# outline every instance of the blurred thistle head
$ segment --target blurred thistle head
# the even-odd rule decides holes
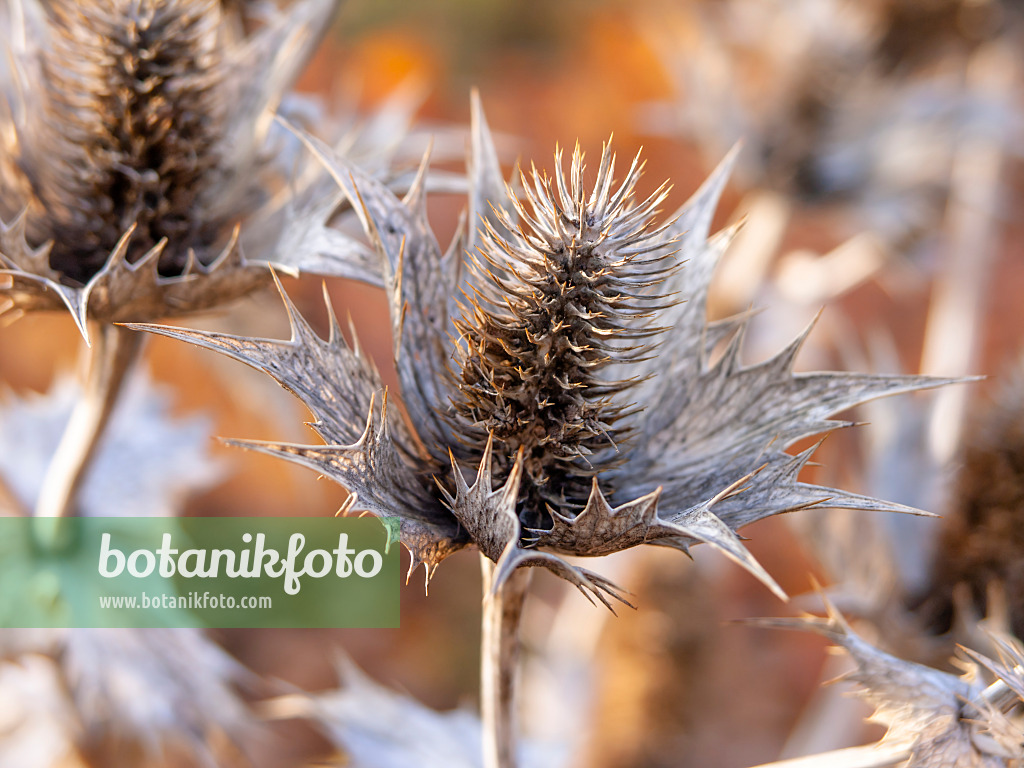
[[[1006,593],[1009,626],[1017,637],[1024,637],[1024,526],[1024,364],[1023,358],[1009,370],[989,403],[975,408],[970,432],[965,437],[957,474],[952,484],[948,507],[931,560],[931,578],[926,592],[918,597],[921,613],[935,632],[957,631],[964,622],[960,615],[984,614],[992,610],[992,590],[999,589]]]
[[[13,157],[29,191],[27,221],[30,236],[37,241],[53,240],[49,263],[69,280],[84,284],[101,269],[123,235],[134,226],[125,257],[132,264],[164,238],[168,244],[161,257],[165,274],[181,273],[188,248],[206,254],[224,234],[225,222],[207,218],[199,206],[214,185],[223,148],[218,146],[226,118],[223,96],[226,47],[219,38],[220,7],[218,2],[100,2],[72,3],[60,0],[45,7],[49,38],[39,52],[38,73],[44,78],[36,99],[26,102],[26,126]]]
[[[289,248],[277,247],[294,216],[293,164],[280,145],[283,132],[272,124],[274,112],[306,62],[336,4],[335,0],[300,0],[282,12],[266,5],[261,24],[216,0],[24,0],[7,5],[4,27],[5,62],[0,64],[0,210],[0,309],[18,312],[67,307],[84,333],[87,319],[103,322],[147,319],[202,310],[237,297],[271,280],[263,262],[276,260],[290,270],[306,266],[288,261]]]
[[[339,482],[351,492],[346,508],[400,517],[402,540],[429,575],[444,557],[471,543],[497,564],[495,589],[519,566],[544,566],[604,602],[616,591],[604,578],[569,564],[558,555],[598,556],[647,543],[687,550],[695,543],[709,542],[782,594],[735,534],[736,528],[779,513],[823,505],[869,510],[913,511],[899,505],[799,482],[798,476],[814,448],[792,455],[784,451],[792,442],[845,425],[829,417],[871,397],[938,385],[940,379],[837,373],[793,374],[792,366],[806,333],[772,359],[747,367],[738,360],[748,316],[708,323],[705,316],[708,283],[734,229],[708,239],[712,216],[733,155],[675,215],[658,224],[664,187],[642,201],[636,191],[642,165],[636,160],[618,183],[614,153],[605,146],[594,182],[588,185],[583,153],[575,152],[567,174],[558,154],[553,178],[538,172],[521,178],[522,193],[505,186],[482,112],[474,102],[468,217],[451,247],[443,254],[426,220],[424,169],[404,201],[310,139],[363,220],[389,294],[403,414],[376,395],[383,385],[371,361],[343,339],[334,316],[328,340],[318,337],[285,297],[293,329],[291,341],[274,341],[148,325],[148,330],[219,351],[269,373],[311,408],[323,446],[240,443],[305,465]]]

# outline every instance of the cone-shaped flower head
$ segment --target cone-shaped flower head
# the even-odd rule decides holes
[[[519,506],[534,527],[548,519],[547,509],[580,512],[588,500],[593,476],[617,464],[629,439],[631,404],[622,396],[637,380],[613,381],[606,374],[652,351],[643,343],[660,331],[648,322],[664,298],[655,290],[676,262],[662,246],[664,231],[652,225],[654,209],[664,199],[664,188],[639,206],[632,196],[640,172],[636,161],[619,188],[613,189],[614,155],[606,148],[592,193],[583,185],[583,156],[577,146],[568,181],[558,152],[553,181],[535,172],[523,198],[509,198],[524,227],[518,229],[504,210],[497,215],[497,226],[487,225],[471,267],[471,292],[454,324],[462,340],[456,350],[458,394],[454,399],[457,428],[465,444],[457,447],[460,458],[480,457],[493,438],[495,471],[504,480],[521,448],[524,474]]]
[[[783,449],[795,441],[842,425],[828,417],[874,396],[938,385],[936,379],[835,373],[794,374],[791,368],[804,336],[769,361],[745,367],[738,358],[746,317],[706,323],[707,283],[733,232],[707,239],[712,214],[728,172],[728,161],[675,216],[657,223],[663,188],[643,202],[636,199],[639,161],[617,182],[614,154],[605,146],[594,182],[587,184],[583,153],[575,152],[567,174],[558,155],[553,179],[534,171],[519,194],[504,186],[483,116],[475,105],[468,223],[444,255],[426,222],[423,176],[403,200],[312,141],[357,209],[376,252],[391,305],[395,352],[405,416],[375,395],[382,385],[373,364],[343,340],[335,320],[328,340],[317,337],[285,297],[293,328],[291,341],[274,341],[149,326],[149,330],[223,352],[270,374],[305,402],[326,445],[243,444],[314,468],[352,491],[349,508],[400,517],[403,541],[429,573],[446,555],[471,542],[498,565],[495,586],[518,566],[545,566],[603,601],[613,589],[607,580],[562,561],[558,553],[595,557],[649,542],[686,550],[694,543],[709,542],[779,591],[734,533],[739,527],[774,514],[823,504],[860,509],[913,511],[890,503],[799,482],[797,476],[814,449],[790,456]],[[716,359],[711,351],[728,339],[727,350]]]
[[[292,259],[286,245],[298,218],[306,229],[317,230],[317,219],[297,217],[289,180],[295,170],[272,123],[273,112],[304,65],[335,4],[334,0],[301,0],[282,12],[271,11],[251,35],[217,0],[52,0],[24,0],[7,6],[0,77],[0,310],[69,309],[84,333],[87,318],[100,321],[141,320],[205,309],[243,294],[270,281],[268,270],[255,262],[276,261],[289,270],[307,266]],[[335,242],[321,242],[319,251],[349,250]],[[243,243],[252,262],[241,256]]]

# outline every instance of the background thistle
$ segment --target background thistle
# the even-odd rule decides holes
[[[974,430],[965,438],[961,463],[946,506],[950,508],[932,557],[930,579],[924,594],[918,595],[922,615],[937,633],[947,632],[955,624],[957,608],[984,615],[989,612],[989,594],[994,587],[1003,590],[1008,602],[1010,629],[1017,638],[1024,634],[1024,606],[1021,602],[1022,554],[1024,550],[1020,517],[1024,507],[1024,369],[1019,362],[1004,378],[994,400],[976,415]]]
[[[24,311],[67,308],[88,341],[88,324],[148,319],[208,310],[269,284],[268,260],[293,273],[308,267],[331,274],[332,255],[338,275],[359,271],[359,247],[339,233],[325,235],[324,225],[338,207],[301,196],[318,181],[287,149],[287,134],[273,126],[274,112],[304,67],[337,3],[332,0],[303,0],[282,11],[268,5],[248,34],[241,19],[217,1],[97,0],[40,4],[32,0],[8,9],[6,45],[12,65],[0,71],[0,90],[6,101],[0,150],[0,255],[7,280],[2,308],[15,317]],[[296,238],[317,240],[315,249],[294,249]],[[314,261],[294,262],[299,251]]]
[[[134,227],[125,258],[131,264],[166,237],[172,249],[161,256],[160,271],[166,275],[181,273],[188,249],[206,253],[225,237],[225,222],[196,220],[196,208],[210,206],[209,193],[223,149],[217,146],[228,116],[227,105],[219,95],[228,74],[217,1],[182,4],[148,3],[129,5],[57,2],[47,7],[49,39],[40,51],[39,76],[45,89],[37,96],[42,104],[28,112],[15,161],[31,191],[27,226],[29,238],[38,243],[54,240],[49,263],[67,279],[84,284],[100,269],[125,232]]]
[[[761,620],[763,626],[800,628],[822,634],[850,655],[855,668],[844,676],[857,685],[857,693],[876,709],[871,718],[888,729],[879,743],[796,760],[770,764],[776,768],[844,765],[853,768],[883,768],[900,765],[909,768],[979,767],[1010,768],[1019,764],[1024,727],[1020,710],[1024,701],[1024,652],[1016,638],[994,631],[988,637],[995,649],[998,661],[966,648],[959,659],[964,675],[958,676],[900,659],[881,651],[855,633],[829,603],[827,618]]]

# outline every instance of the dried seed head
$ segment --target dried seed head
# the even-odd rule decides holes
[[[577,145],[567,180],[557,151],[554,181],[534,169],[531,180],[522,175],[523,197],[508,193],[521,224],[515,225],[505,210],[497,212],[498,226],[487,225],[472,268],[472,292],[454,325],[462,339],[456,353],[459,392],[454,402],[462,434],[467,437],[477,458],[492,435],[497,473],[506,477],[518,451],[523,450],[526,481],[521,499],[528,523],[536,526],[545,507],[582,509],[587,500],[593,475],[617,460],[617,447],[629,439],[629,430],[622,422],[630,407],[610,398],[636,382],[612,380],[606,373],[617,363],[634,361],[648,351],[648,341],[663,329],[638,325],[635,319],[649,315],[664,298],[652,290],[672,267],[660,231],[651,221],[666,192],[664,185],[642,204],[635,201],[635,188],[643,167],[637,157],[619,187],[613,191],[615,156],[606,144],[592,193],[583,186],[584,158]]]
[[[218,91],[225,77],[220,6],[216,0],[91,0],[87,2],[56,1],[46,5],[49,38],[40,50],[39,67],[43,88],[32,96],[18,162],[30,185],[29,233],[38,242],[53,240],[50,265],[75,282],[84,283],[102,267],[124,233],[135,224],[126,259],[133,263],[165,237],[170,247],[162,254],[161,271],[167,274],[181,273],[188,248],[206,251],[212,240],[228,238],[222,223],[204,220],[197,212],[203,192],[213,181],[226,106]]]
[[[273,122],[278,107],[287,113],[286,92],[302,70],[339,0],[296,0],[283,8],[261,2],[246,10],[214,0],[22,0],[0,8],[0,155],[0,313],[11,319],[30,311],[67,309],[88,341],[88,320],[106,323],[188,314],[224,304],[272,282],[267,263],[290,273],[305,271],[379,281],[367,247],[328,226],[350,208],[303,149],[299,139]],[[350,134],[346,146],[384,176],[405,124],[400,117],[390,128],[369,138]],[[389,113],[408,118],[408,100]]]
[[[660,228],[650,224],[665,189],[636,204],[637,161],[614,192],[613,157],[606,146],[592,193],[583,190],[583,157],[577,152],[567,178],[559,168],[552,182],[535,172],[522,199],[500,186],[501,172],[479,103],[474,102],[468,218],[446,254],[430,229],[425,202],[426,165],[404,200],[312,138],[308,140],[358,214],[376,254],[391,313],[395,358],[405,415],[375,405],[381,378],[369,360],[343,342],[335,326],[327,340],[317,337],[285,297],[293,329],[291,340],[256,339],[153,325],[132,326],[215,350],[262,370],[300,397],[315,414],[314,428],[327,444],[234,443],[307,466],[345,486],[355,495],[348,509],[401,517],[401,538],[428,575],[443,558],[471,542],[496,564],[491,584],[495,591],[519,567],[545,567],[604,604],[621,597],[607,579],[564,561],[559,555],[599,556],[647,543],[687,550],[696,543],[709,543],[783,595],[736,535],[736,529],[771,515],[824,505],[866,510],[914,512],[907,507],[797,480],[814,447],[793,456],[783,450],[798,440],[842,426],[832,415],[875,397],[949,383],[941,379],[837,373],[793,374],[793,365],[806,334],[762,364],[742,365],[739,352],[748,315],[708,324],[705,314],[708,284],[731,232],[708,239],[713,213],[728,172],[728,160],[669,222]],[[723,356],[711,356],[716,344],[732,338]]]

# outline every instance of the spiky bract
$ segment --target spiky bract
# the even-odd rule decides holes
[[[827,600],[828,616],[758,621],[765,626],[805,629],[822,635],[849,653],[855,668],[843,677],[857,685],[857,693],[876,709],[870,719],[887,727],[887,733],[879,743],[866,747],[856,747],[799,759],[799,765],[810,768],[840,765],[862,768],[1016,768],[1024,755],[1024,709],[1024,652],[1016,639],[999,633],[989,634],[989,643],[995,648],[998,661],[966,648],[960,663],[967,670],[961,677],[892,656],[859,637]],[[781,761],[777,767],[792,766],[796,761]],[[773,768],[774,762],[757,768]]]

